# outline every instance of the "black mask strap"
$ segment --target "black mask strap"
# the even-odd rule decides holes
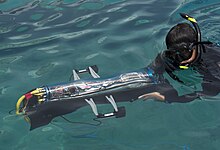
[[[192,43],[189,47],[190,50],[192,50],[194,46],[200,45],[200,47],[201,45],[204,53],[206,52],[205,49],[204,45],[208,44],[206,45],[213,44],[212,42],[208,41],[201,41],[203,42],[198,42]]]

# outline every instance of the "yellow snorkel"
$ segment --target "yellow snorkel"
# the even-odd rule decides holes
[[[188,69],[190,65],[194,63],[199,59],[200,59],[202,52],[201,47],[200,45],[196,45],[196,49],[195,52],[193,52],[192,56],[187,60],[186,60],[183,62],[181,63],[186,65],[179,65],[179,68],[182,69]],[[195,29],[197,34],[197,44],[200,43],[201,43],[201,32],[196,20],[196,19],[186,14],[182,13],[180,13],[181,17],[191,22]],[[195,45],[191,45],[194,46],[195,46]]]

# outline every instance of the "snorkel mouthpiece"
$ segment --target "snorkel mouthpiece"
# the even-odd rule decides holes
[[[179,68],[182,69],[188,69],[189,67],[188,66],[184,66],[180,65]]]

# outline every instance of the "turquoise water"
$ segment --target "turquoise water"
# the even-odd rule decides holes
[[[118,105],[126,106],[127,116],[119,119],[104,119],[99,127],[79,124],[71,124],[59,118],[55,119],[53,123],[29,132],[29,126],[23,118],[8,113],[14,108],[18,98],[24,93],[42,85],[68,81],[72,68],[83,68],[87,66],[97,64],[101,77],[106,77],[146,66],[154,59],[159,52],[165,49],[164,38],[169,29],[175,24],[184,21],[178,16],[179,11],[191,14],[199,21],[204,39],[219,43],[220,39],[220,2],[216,0],[144,0],[58,0],[54,1],[48,0],[0,0],[0,112],[0,150],[37,150],[41,149],[68,150],[88,149],[93,150],[111,149],[118,150],[202,150],[218,150],[220,146],[220,107],[219,96],[202,100],[198,100],[185,104],[166,104],[153,101],[140,101],[132,103],[123,103]],[[77,121],[93,123],[93,114],[88,106],[66,116],[73,121]],[[105,110],[109,107],[102,104],[101,109]]]

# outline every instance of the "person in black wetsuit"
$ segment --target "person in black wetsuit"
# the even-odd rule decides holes
[[[220,92],[220,48],[216,46],[210,42],[202,42],[197,40],[202,37],[197,37],[197,33],[189,24],[185,23],[180,23],[171,28],[166,37],[166,42],[167,50],[164,51],[157,56],[154,62],[152,62],[149,66],[154,72],[156,76],[158,76],[160,84],[156,88],[155,92],[144,94],[138,98],[145,99],[154,98],[154,99],[169,103],[174,102],[178,102],[183,103],[192,101],[203,96],[217,96]],[[187,94],[181,94],[181,89],[188,90]],[[184,81],[187,77],[188,75],[188,81]],[[196,50],[200,48],[200,51]],[[175,84],[177,86],[174,88]]]

